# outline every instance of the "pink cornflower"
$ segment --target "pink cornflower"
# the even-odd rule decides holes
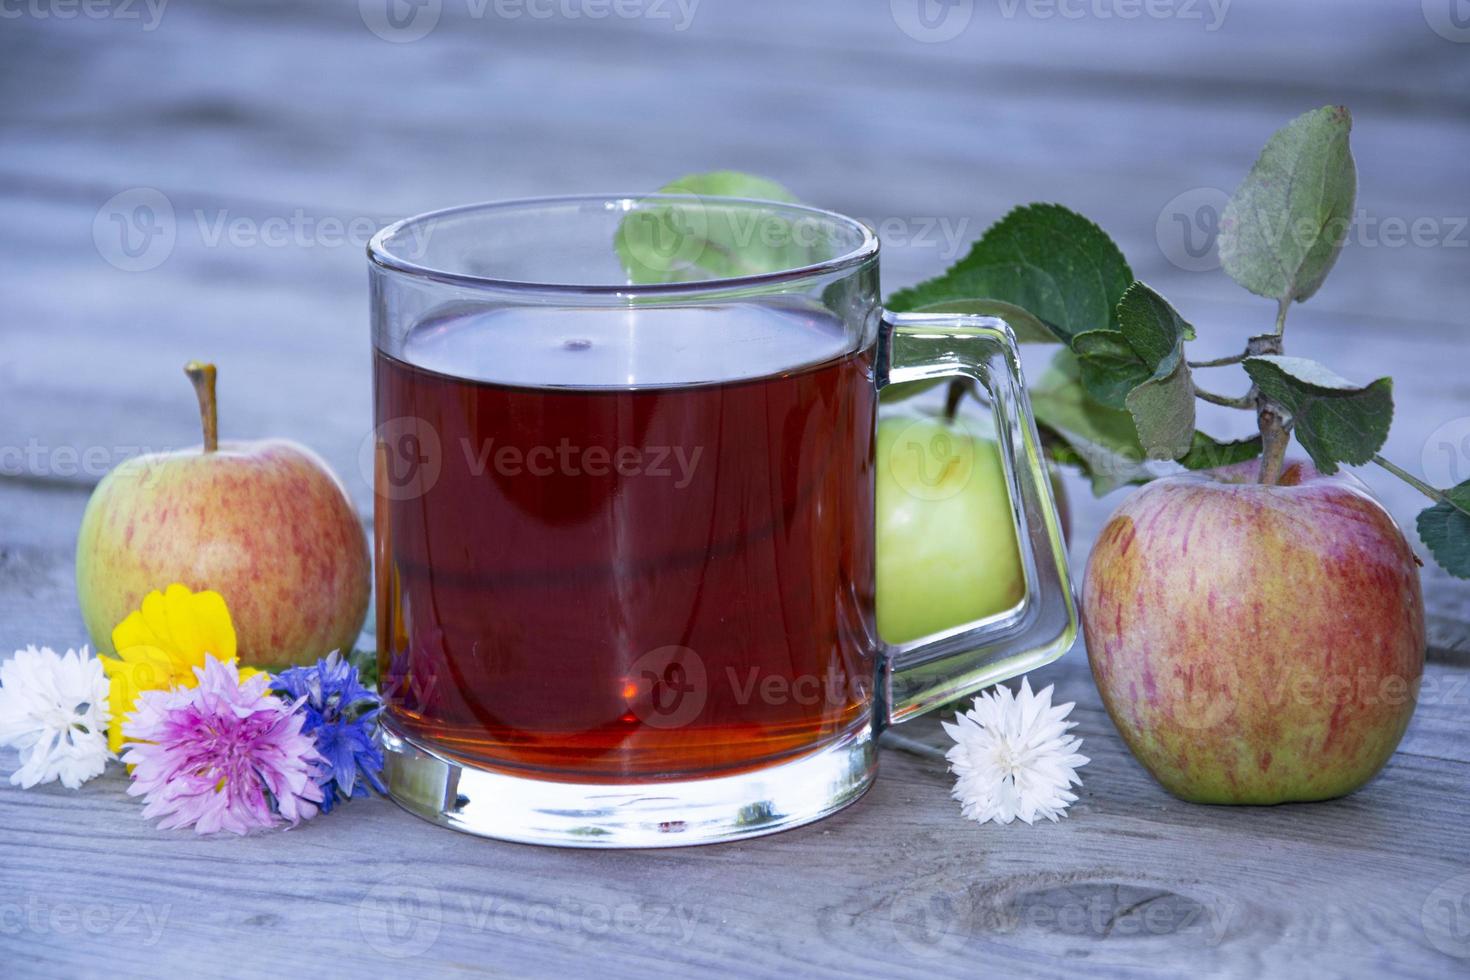
[[[270,675],[261,673],[241,681],[236,666],[208,656],[203,667],[195,669],[198,687],[142,692],[122,731],[129,744],[121,757],[133,769],[129,794],[145,796],[144,818],[160,817],[162,830],[193,826],[200,835],[225,830],[242,835],[256,828],[269,828],[283,819],[293,825],[316,814],[323,794],[313,778],[321,759],[310,736],[301,733],[304,716],[295,706],[269,694]]]

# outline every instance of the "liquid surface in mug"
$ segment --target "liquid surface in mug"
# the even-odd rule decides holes
[[[417,327],[399,358],[376,352],[378,636],[381,682],[393,727],[470,764],[565,780],[642,780],[726,774],[814,749],[866,722],[874,679],[873,576],[873,351],[854,347],[837,318],[812,308],[743,306],[629,310],[504,310],[443,318]]]

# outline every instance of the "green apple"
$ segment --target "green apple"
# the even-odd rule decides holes
[[[1010,609],[1023,599],[1025,586],[1004,466],[997,442],[977,433],[975,422],[906,412],[881,418],[877,430],[876,466],[876,603],[878,632],[888,643],[902,643]]]
[[[86,507],[78,540],[76,570],[79,605],[96,650],[112,654],[111,631],[150,593],[177,581],[193,590],[213,589],[224,597],[235,625],[241,662],[268,669],[309,662],[337,648],[349,653],[362,625],[369,596],[369,557],[365,534],[345,491],[323,461],[304,447],[282,440],[234,443],[217,441],[213,365],[191,364],[186,368],[198,391],[205,432],[204,446],[176,452],[138,456],[121,463],[100,482]]]

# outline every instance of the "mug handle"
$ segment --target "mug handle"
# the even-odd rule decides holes
[[[1023,379],[1018,347],[1012,330],[1002,318],[987,315],[884,313],[878,348],[878,386],[942,378],[969,377],[985,387],[993,404],[997,439],[1004,467],[1026,587],[1022,601],[1010,610],[930,636],[883,648],[886,709],[877,716],[893,725],[1055,660],[1074,644],[1078,623],[1063,537],[1046,464]]]

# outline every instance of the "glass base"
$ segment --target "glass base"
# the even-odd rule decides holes
[[[515,842],[590,848],[672,847],[736,840],[778,832],[818,820],[859,799],[876,776],[877,747],[869,725],[849,733],[815,751],[780,764],[727,776],[634,784],[556,782],[483,769],[443,757],[383,725],[380,738],[385,758],[383,777],[392,798],[406,810],[432,822],[464,832]]]

